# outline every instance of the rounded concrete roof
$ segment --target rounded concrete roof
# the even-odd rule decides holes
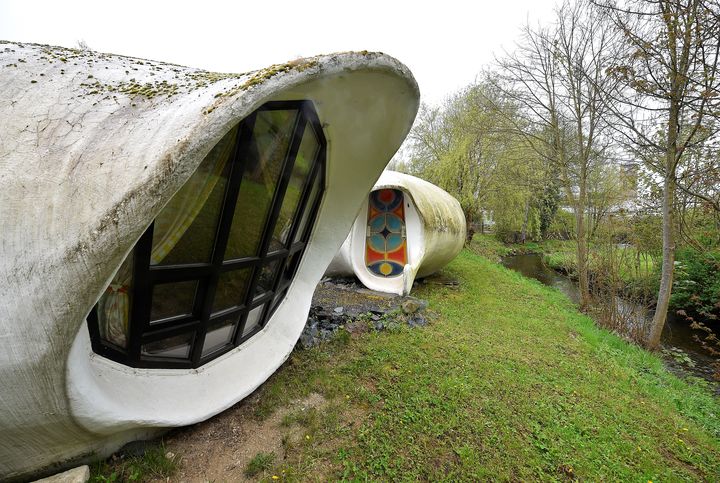
[[[175,413],[156,415],[150,401],[138,400],[142,407],[128,408],[108,395],[102,412],[85,404],[65,385],[69,374],[78,369],[69,362],[72,344],[81,337],[84,319],[131,248],[165,204],[197,168],[204,157],[229,129],[265,102],[272,100],[305,99],[313,101],[328,142],[325,198],[299,276],[297,306],[302,306],[350,227],[359,206],[412,125],[419,103],[418,87],[407,67],[383,53],[349,52],[300,59],[248,73],[223,74],[130,57],[19,42],[0,42],[0,294],[0,378],[6,388],[0,402],[0,476],[18,475],[60,459],[74,457],[97,444],[98,433],[134,426],[188,424],[223,409],[256,387],[284,361],[303,327],[301,309],[283,324],[271,324],[253,345],[268,342],[256,376],[238,389],[174,407]],[[253,350],[250,346],[238,355],[213,361],[202,377],[220,377],[228,372],[232,357],[239,361]],[[147,390],[165,387],[148,378]],[[111,391],[93,380],[97,394]]]

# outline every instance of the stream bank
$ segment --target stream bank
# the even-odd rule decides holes
[[[713,385],[713,389],[716,395],[720,396],[720,383],[717,378],[717,370],[713,365],[718,363],[714,358],[705,353],[694,339],[696,332],[691,329],[689,323],[674,313],[669,313],[662,335],[661,343],[666,364],[671,371],[679,375],[690,375],[703,378]],[[520,273],[526,277],[540,281],[542,284],[556,288],[577,304],[580,300],[580,294],[576,282],[569,277],[550,267],[544,262],[542,254],[536,253],[508,255],[501,258],[501,265]],[[622,311],[640,319],[638,323],[645,325],[652,317],[652,311],[621,297],[616,297],[616,303],[622,305]]]

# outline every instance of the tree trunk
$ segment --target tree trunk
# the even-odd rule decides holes
[[[663,258],[659,292],[655,312],[646,343],[647,349],[655,349],[659,346],[661,336],[666,320],[672,289],[674,271],[675,253],[674,226],[674,205],[675,181],[673,173],[668,173],[665,177],[663,191],[663,201],[662,205],[663,217]]]
[[[582,162],[580,170],[579,190],[575,213],[576,218],[577,260],[578,279],[580,295],[580,306],[581,310],[586,310],[590,305],[590,295],[588,265],[588,254],[587,231],[585,223],[587,164]]]
[[[577,234],[576,238],[577,246],[576,255],[577,261],[578,281],[581,301],[580,302],[581,310],[586,310],[590,304],[589,278],[588,271],[588,256],[586,232],[584,221],[583,206],[577,206],[576,211],[576,228]]]
[[[524,218],[521,230],[521,243],[525,244],[527,236],[527,230],[529,221],[530,203],[529,199],[526,201],[524,214]]]
[[[666,320],[673,282],[675,254],[674,227],[674,198],[676,186],[675,176],[678,154],[678,129],[680,118],[680,112],[679,103],[676,99],[672,99],[670,105],[667,132],[667,146],[665,156],[663,195],[662,207],[663,221],[663,260],[658,299],[652,323],[646,342],[646,348],[653,350],[659,346],[661,336]],[[677,93],[677,88],[672,91]],[[675,85],[676,76],[673,83]]]

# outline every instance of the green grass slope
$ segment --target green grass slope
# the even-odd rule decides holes
[[[481,480],[612,480],[639,481],[720,480],[720,405],[704,388],[687,384],[667,372],[657,357],[601,329],[574,308],[562,294],[516,274],[465,250],[445,271],[461,281],[458,288],[427,284],[414,294],[428,299],[437,317],[429,327],[353,336],[345,333],[337,341],[312,350],[295,352],[287,364],[261,388],[255,411],[260,419],[281,404],[316,391],[331,401],[321,413],[304,418],[306,435],[297,443],[285,444],[285,461],[279,461],[271,473],[283,479]]]

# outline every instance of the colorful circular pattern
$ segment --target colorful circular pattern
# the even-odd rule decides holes
[[[366,265],[371,272],[377,275],[385,277],[393,277],[401,274],[407,261],[404,209],[404,196],[402,191],[394,189],[384,189],[375,191],[370,194],[366,243]]]

